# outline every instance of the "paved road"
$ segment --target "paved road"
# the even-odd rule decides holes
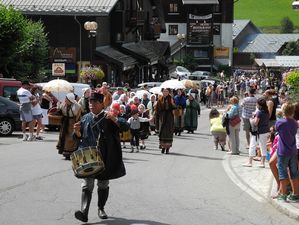
[[[266,201],[258,201],[234,183],[227,174],[227,170],[223,166],[226,159],[224,152],[213,150],[212,139],[209,133],[207,113],[204,109],[199,121],[199,128],[195,134],[184,134],[180,137],[175,138],[174,147],[169,155],[162,155],[158,149],[157,136],[151,136],[147,144],[147,150],[136,153],[128,153],[129,149],[124,149],[124,159],[127,171],[127,176],[110,182],[111,194],[107,204],[107,212],[110,216],[110,220],[102,221],[97,218],[96,197],[95,193],[91,206],[89,218],[90,224],[124,225],[165,225],[234,224],[275,224],[299,224],[294,220],[289,218],[275,209]],[[0,225],[49,225],[82,224],[73,218],[74,211],[80,207],[80,181],[73,176],[70,163],[57,154],[55,148],[57,133],[46,133],[44,141],[32,142],[23,142],[19,136],[7,138],[0,138],[0,179]]]

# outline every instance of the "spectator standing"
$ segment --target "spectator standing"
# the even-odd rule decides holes
[[[33,130],[34,132],[33,123],[33,117],[31,107],[32,106],[31,103],[34,98],[29,90],[30,89],[30,85],[28,81],[23,81],[22,83],[22,87],[18,89],[17,94],[20,104],[20,114],[22,122],[23,141],[32,141],[33,139]],[[26,133],[26,130],[27,124],[29,127],[29,137]]]
[[[42,116],[43,114],[42,121],[42,131],[44,131],[45,127],[45,126],[49,124],[48,112],[51,107],[52,104],[53,106],[53,100],[50,95],[50,92],[48,91],[44,91],[41,98],[41,104],[40,104],[42,111]]]
[[[265,98],[264,97],[257,99],[257,109],[258,109],[255,114],[252,118],[251,125],[253,127],[257,127],[256,131],[252,133],[251,140],[250,138],[249,155],[249,159],[248,163],[244,164],[243,165],[243,166],[248,167],[252,167],[252,163],[253,159],[256,155],[256,147],[258,142],[261,150],[262,159],[261,160],[261,164],[258,166],[261,168],[265,168],[265,161],[267,153],[267,142],[269,134],[269,113]]]
[[[248,95],[248,97],[245,97],[242,103],[241,102],[242,110],[243,129],[245,132],[247,144],[246,148],[248,149],[249,148],[250,140],[250,122],[249,120],[252,116],[256,109],[257,100],[255,96],[254,97],[255,91],[255,89],[250,89]]]
[[[42,137],[39,135],[42,127],[42,116],[43,118],[42,110],[40,104],[40,97],[37,91],[38,91],[38,87],[34,87],[31,89],[31,93],[34,98],[32,102],[32,108],[31,108],[34,121],[35,124],[35,121],[37,125],[36,128],[36,135],[34,138],[38,140],[42,140]]]
[[[212,108],[209,115],[210,123],[210,131],[214,138],[214,142],[215,146],[214,149],[217,150],[218,148],[218,143],[220,146],[222,151],[226,150],[225,149],[226,137],[226,130],[222,125],[222,117],[217,109],[213,108],[213,110]]]
[[[283,119],[279,119],[276,123],[276,129],[279,135],[279,140],[277,152],[278,160],[278,168],[280,184],[280,192],[277,200],[284,200],[288,199],[290,201],[299,201],[299,183],[298,160],[298,151],[296,145],[296,136],[298,128],[298,124],[296,120],[294,120],[295,105],[291,103],[286,103],[282,106],[282,110],[284,117]],[[289,169],[291,188],[292,186],[292,193],[287,196],[287,188],[289,175],[287,174]]]
[[[239,155],[240,153],[240,142],[239,138],[240,126],[240,122],[236,124],[232,125],[231,122],[231,120],[233,120],[239,116],[240,115],[240,111],[239,100],[237,97],[234,96],[230,98],[230,104],[227,110],[226,117],[230,120],[229,125],[229,141],[230,151],[226,153],[233,155]]]

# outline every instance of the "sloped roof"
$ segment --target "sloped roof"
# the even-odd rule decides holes
[[[267,67],[299,67],[299,56],[277,56],[273,59],[262,59],[264,58],[255,59],[255,62],[260,66],[264,65],[263,64]]]
[[[257,32],[255,33],[261,33],[259,29],[249,20],[234,20],[233,27],[233,39],[237,38],[240,33],[248,26],[250,25],[255,29],[256,29]]]
[[[251,34],[253,35],[249,35],[241,42],[243,43],[239,46],[234,46],[237,47],[239,52],[248,53],[275,53],[286,43],[291,41],[295,41],[299,40],[299,34]]]
[[[6,6],[12,6],[16,9],[21,10],[24,14],[35,15],[73,15],[100,16],[104,16],[108,15],[118,1],[119,0],[1,0],[1,3]]]
[[[122,67],[123,72],[124,71],[133,67],[138,63],[137,60],[130,56],[125,54],[110,46],[100,46],[102,47],[97,47],[96,50],[95,54],[106,58],[107,60],[112,62]]]

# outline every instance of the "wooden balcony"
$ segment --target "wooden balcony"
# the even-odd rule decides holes
[[[126,26],[128,26],[132,27],[137,26],[144,25],[145,21],[145,12],[143,11],[130,10],[126,10]]]

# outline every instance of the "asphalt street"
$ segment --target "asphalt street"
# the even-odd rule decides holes
[[[298,224],[298,221],[292,219],[283,214],[266,201],[260,201],[248,193],[246,189],[240,188],[224,166],[227,159],[225,152],[213,150],[213,143],[209,130],[208,111],[204,109],[199,120],[198,130],[193,134],[184,133],[179,137],[175,137],[174,144],[169,155],[162,154],[158,148],[158,140],[157,136],[151,136],[147,142],[147,149],[136,153],[129,153],[129,149],[124,149],[123,156],[127,171],[127,176],[110,182],[110,196],[106,206],[106,211],[110,217],[102,222],[97,216],[97,197],[95,191],[89,213],[89,224],[116,225],[185,225],[214,224],[225,225],[240,224],[244,225],[261,224],[269,224],[273,225],[284,224]],[[32,142],[23,142],[19,134],[6,138],[0,138],[0,225],[64,225],[83,224],[74,218],[74,211],[80,208],[81,189],[80,185],[81,181],[74,177],[70,162],[63,159],[55,149],[58,133],[50,132],[43,134],[45,140]],[[240,138],[242,144],[245,138]],[[240,150],[246,152],[245,148]]]

